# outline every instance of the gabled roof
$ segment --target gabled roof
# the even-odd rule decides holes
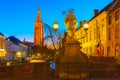
[[[6,39],[8,39],[17,45],[20,43],[22,43],[19,39],[14,36],[11,36]]]
[[[0,35],[3,36],[5,36],[1,33],[0,31]]]

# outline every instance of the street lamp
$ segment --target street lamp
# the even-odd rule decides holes
[[[87,31],[89,26],[87,21],[85,19],[83,27],[85,31]]]
[[[53,30],[56,31],[58,30],[59,23],[56,21],[53,23]]]
[[[81,29],[83,28],[85,32],[84,36],[82,36],[82,30],[81,31],[81,37],[76,40],[78,40],[84,38],[85,38],[86,34],[87,36],[87,32],[89,25],[88,23],[85,19],[84,23],[82,22],[80,22],[80,29]]]

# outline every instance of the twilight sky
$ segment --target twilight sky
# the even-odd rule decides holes
[[[76,16],[78,23],[82,20],[88,20],[92,18],[94,14],[94,9],[102,10],[101,9],[103,8],[113,0],[0,0],[0,32],[4,34],[7,38],[8,37],[12,35],[15,36],[20,39],[23,40],[25,38],[29,41],[33,41],[34,29],[34,22],[37,15],[38,6],[40,6],[41,15],[41,19],[42,19],[44,23],[46,23],[52,27],[54,21],[58,21],[59,23],[59,28],[60,30],[64,30],[66,29],[64,25],[64,18],[67,16],[63,15],[62,14],[62,10],[65,10],[67,13],[70,8],[74,9],[74,15]],[[79,24],[78,25],[79,27]]]

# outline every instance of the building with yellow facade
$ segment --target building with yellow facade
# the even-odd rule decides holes
[[[6,38],[1,32],[0,34],[0,58],[5,58],[6,56]]]
[[[106,45],[107,47],[106,42],[106,22],[107,12],[104,11],[99,14],[98,10],[95,10],[95,14],[93,18],[88,22],[89,26],[87,33],[85,30],[84,32],[84,24],[84,22],[82,26],[83,26],[82,28],[80,28],[76,31],[79,37],[80,35],[81,39],[82,40],[80,40],[82,44],[81,47],[82,45],[82,51],[89,56],[105,56],[106,54]],[[100,52],[98,54],[97,50],[99,47]]]
[[[83,30],[84,26],[83,27],[84,23],[80,24],[80,29],[79,27],[76,31],[76,40],[77,38],[79,42],[83,44],[81,44],[82,48],[82,51],[87,55],[89,56],[87,57],[92,56],[109,56],[113,50],[110,51],[108,55],[108,50],[110,50],[106,47],[110,44],[111,46],[111,42],[108,43],[108,42],[107,38],[109,33],[111,33],[110,31],[108,34],[108,15],[111,15],[109,14],[116,5],[120,5],[116,2],[119,2],[119,0],[114,0],[100,11],[96,10],[94,10],[94,14],[93,18],[91,18],[88,22],[89,27],[87,31],[87,32]],[[111,34],[114,35],[116,34]]]
[[[118,0],[116,0],[114,4],[114,6],[108,14],[107,21],[108,19],[107,24],[108,25],[107,30],[108,30],[107,33],[108,37],[107,35],[107,55],[110,56],[114,57],[119,60],[120,60],[120,1]]]

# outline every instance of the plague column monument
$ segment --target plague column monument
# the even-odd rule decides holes
[[[63,52],[61,57],[60,58],[58,63],[60,64],[55,66],[57,67],[55,68],[59,69],[59,70],[58,74],[60,78],[67,79],[80,79],[85,77],[88,76],[88,73],[85,71],[81,69],[88,67],[86,65],[88,61],[88,60],[87,56],[80,51],[80,44],[74,37],[76,29],[77,23],[77,21],[74,15],[73,14],[72,10],[69,10],[69,15],[67,15],[64,22],[65,22],[65,25],[68,31],[67,33],[65,45],[64,52]]]

